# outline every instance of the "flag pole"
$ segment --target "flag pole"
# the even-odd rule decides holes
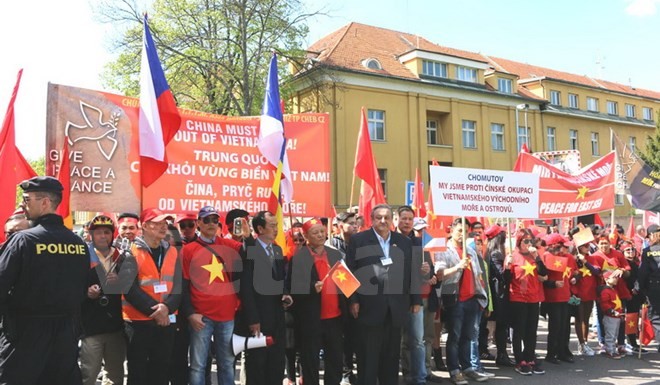
[[[643,310],[646,306],[646,304],[643,304],[641,308],[638,326],[637,330],[638,330],[639,339],[638,344],[639,348],[638,353],[638,359],[641,359],[642,347],[643,346],[641,340],[641,334],[644,327],[644,314],[647,313]]]

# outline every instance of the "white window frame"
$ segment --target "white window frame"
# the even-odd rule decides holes
[[[568,107],[570,108],[579,109],[579,97],[577,94],[569,93],[568,96]]]
[[[591,132],[591,148],[592,156],[598,156],[600,155],[599,148],[599,133],[595,132]]]
[[[422,74],[427,76],[441,78],[447,78],[447,65],[448,64],[429,60],[422,60]]]
[[[387,196],[387,169],[382,168],[378,168],[377,170],[380,178],[382,190],[384,195]]]
[[[653,121],[653,112],[652,108],[647,107],[643,107],[643,119],[649,121]]]
[[[491,146],[492,150],[497,151],[505,151],[504,131],[504,124],[496,123],[491,123]]]
[[[609,115],[618,115],[618,103],[614,101],[607,101],[607,111]]]
[[[587,110],[593,112],[598,112],[599,110],[598,102],[599,102],[597,98],[589,97],[587,97]]]
[[[511,79],[503,78],[498,78],[498,90],[501,92],[510,94],[513,92],[512,87],[513,83]]]
[[[551,90],[550,93],[550,102],[552,105],[561,106],[561,92],[559,91]]]
[[[368,128],[371,141],[385,141],[385,111],[383,110],[368,109]],[[382,117],[378,116],[382,114]],[[380,138],[378,135],[380,132]]]
[[[524,142],[526,144],[528,148],[531,148],[531,130],[529,127],[519,126],[516,133],[517,137],[517,148],[519,152],[522,146]]]
[[[426,120],[427,140],[427,144],[430,145],[436,145],[440,144],[438,141],[438,127],[439,125],[437,120],[428,119]],[[432,135],[434,139],[432,142],[431,137]]]
[[[555,151],[557,150],[556,139],[556,127],[552,127],[548,126],[547,129],[547,151]]]
[[[477,81],[477,69],[468,67],[461,66],[457,66],[456,71],[457,76],[457,80],[468,82],[476,83]]]
[[[634,136],[630,136],[629,139],[628,146],[630,151],[634,153],[637,149],[636,141],[636,137]]]
[[[636,118],[636,106],[632,104],[627,104],[625,105],[626,111],[626,117],[632,118]]]
[[[578,135],[578,131],[574,129],[569,129],[569,149],[572,150],[578,150],[579,144]]]
[[[476,149],[477,147],[476,125],[476,121],[468,120],[462,120],[462,140],[463,148],[470,149]]]

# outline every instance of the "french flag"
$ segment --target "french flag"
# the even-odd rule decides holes
[[[146,188],[153,183],[167,170],[168,164],[165,148],[179,129],[181,120],[175,101],[165,77],[158,56],[156,48],[147,23],[147,14],[144,18],[144,27],[143,48],[141,62],[140,91],[139,126],[139,144],[141,179],[142,185]]]

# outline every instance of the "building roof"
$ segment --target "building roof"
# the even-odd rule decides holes
[[[635,96],[660,100],[660,92],[641,89],[604,80],[595,79],[585,75],[578,75],[510,60],[443,46],[431,42],[420,36],[388,29],[352,22],[313,43],[307,50],[315,61],[322,62],[325,66],[341,68],[347,70],[418,80],[420,78],[399,61],[400,56],[414,50],[424,51],[457,57],[488,64],[496,71],[517,75],[519,77],[517,94],[532,99],[540,99],[525,88],[525,83],[534,80],[544,79],[561,81]],[[368,59],[376,59],[380,64],[382,69],[367,68],[362,62]]]

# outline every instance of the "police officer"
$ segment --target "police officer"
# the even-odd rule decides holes
[[[642,250],[642,259],[638,274],[638,280],[641,292],[646,295],[650,303],[649,316],[655,331],[656,339],[660,341],[660,226],[654,224],[649,226],[647,231],[650,246]]]
[[[63,225],[63,219],[54,212],[62,199],[63,186],[57,179],[50,177],[35,177],[19,184],[23,191],[23,207],[29,220],[33,222],[34,227],[14,234],[0,252],[0,314],[2,318],[0,337],[0,384],[81,384],[81,376],[77,361],[78,356],[79,318],[81,304],[86,297],[89,266],[88,248],[81,239]]]

